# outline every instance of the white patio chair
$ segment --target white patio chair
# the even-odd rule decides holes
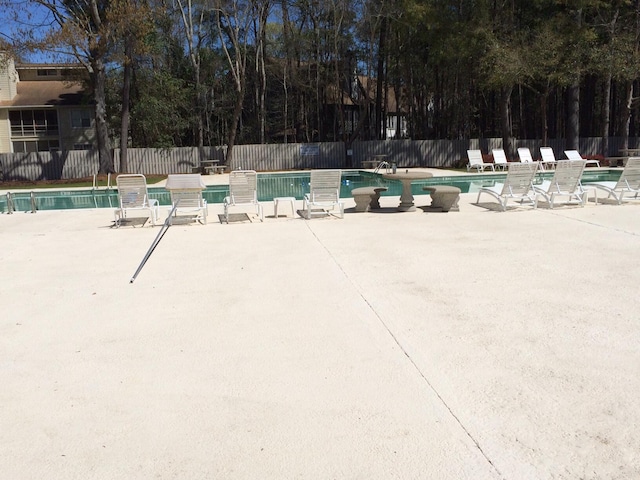
[[[320,214],[325,215],[331,212],[334,208],[338,207],[340,214],[340,218],[344,218],[344,202],[340,200],[341,170],[312,170],[310,174],[310,191],[304,195],[303,204],[306,219],[310,219],[312,215]],[[318,207],[318,211],[313,210],[314,207]]]
[[[494,161],[494,169],[499,168],[505,171],[508,167],[508,163],[504,149],[492,149],[492,153]]]
[[[586,161],[586,165],[595,165],[596,167],[600,167],[600,164],[598,160],[589,160],[585,159],[581,156],[577,150],[565,150],[564,152],[568,160],[584,160]]]
[[[229,223],[229,211],[230,207],[247,207],[255,208],[257,214],[262,222],[264,218],[262,205],[259,203],[257,193],[257,173],[252,170],[235,170],[230,173],[229,180],[229,195],[223,199],[224,209],[224,217],[227,224]]]
[[[193,221],[197,221],[203,224],[207,224],[207,205],[206,201],[203,197],[202,192],[206,187],[200,174],[176,174],[172,175],[168,175],[165,188],[170,192],[172,207],[176,207],[173,214],[169,219],[169,225],[179,216],[185,216],[192,217]]]
[[[577,200],[580,206],[584,206],[587,196],[581,185],[580,180],[586,164],[585,160],[562,160],[557,162],[557,164],[554,175],[551,180],[545,180],[539,185],[534,185],[536,192],[543,196],[552,210],[555,205],[555,200],[557,196],[568,197],[568,203],[573,199]]]
[[[603,190],[608,193],[608,198],[613,197],[619,206],[623,201],[626,194],[633,196],[633,199],[639,199],[640,191],[640,157],[629,157],[623,170],[617,182],[610,181],[596,182],[586,184],[586,186]],[[596,196],[596,204],[597,202],[597,194]]]
[[[519,158],[521,163],[534,163],[530,149],[526,147],[522,147],[517,150]]]
[[[494,164],[489,162],[484,162],[481,150],[467,150],[468,162],[467,167],[467,171],[469,171],[473,168],[477,168],[477,172],[484,171],[485,168],[489,168],[493,171],[495,171]]]
[[[507,176],[504,183],[497,183],[493,186],[489,187],[482,187],[479,189],[476,204],[479,204],[480,197],[482,193],[488,193],[498,200],[501,207],[502,211],[506,211],[508,200],[518,201],[521,205],[526,202],[532,204],[534,209],[537,207],[537,196],[533,187],[533,180],[535,176],[537,168],[537,163],[526,163],[510,162],[508,168]]]
[[[145,176],[141,174],[121,174],[116,179],[118,195],[118,206],[114,212],[115,220],[115,226],[120,227],[123,220],[127,219],[131,212],[148,212],[149,216],[144,219],[143,226],[149,217],[153,226],[158,220],[159,205],[158,200],[149,198],[146,180]]]
[[[557,161],[554,153],[552,147],[540,147],[541,161],[541,167],[546,170],[555,168]]]

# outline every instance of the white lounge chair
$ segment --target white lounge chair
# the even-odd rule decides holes
[[[554,153],[552,147],[540,147],[541,161],[541,167],[544,169],[552,169],[556,167],[557,161]]]
[[[508,167],[508,162],[505,153],[503,149],[492,149],[492,153],[494,161],[494,168],[501,168],[504,172]]]
[[[148,212],[149,216],[144,219],[143,225],[149,217],[153,226],[158,220],[159,205],[158,200],[149,198],[146,180],[145,176],[141,174],[121,174],[116,179],[118,194],[118,207],[114,212],[116,228],[121,226],[123,220],[127,219],[129,213],[134,212]]]
[[[258,202],[257,187],[257,173],[252,170],[235,170],[230,173],[229,180],[229,195],[223,199],[224,209],[224,217],[227,224],[229,223],[229,211],[230,207],[247,207],[255,208],[256,212],[260,219],[260,222],[264,220],[262,205]]]
[[[586,199],[586,193],[582,188],[580,181],[586,162],[583,160],[562,160],[557,163],[554,175],[551,180],[545,180],[539,185],[534,185],[536,192],[543,196],[552,210],[555,205],[555,200],[557,196],[568,197],[569,202],[573,199],[577,200],[580,206],[584,206]]]
[[[522,148],[518,148],[518,155],[521,163],[533,163],[534,161],[532,157],[532,155],[529,148],[525,147],[520,147]]]
[[[467,171],[469,171],[473,168],[476,168],[478,172],[482,171],[486,168],[490,168],[493,172],[495,169],[494,164],[489,162],[484,162],[481,150],[467,150],[468,162],[467,167]]]
[[[626,195],[632,195],[634,199],[639,199],[640,191],[640,157],[629,157],[623,170],[620,177],[617,182],[610,181],[587,183],[587,187],[595,187],[608,193],[608,198],[613,197],[619,205],[622,203]],[[596,194],[596,205],[597,203],[597,192]]]
[[[310,174],[310,191],[304,195],[303,204],[306,219],[310,219],[312,215],[320,213],[324,215],[331,211],[337,206],[340,213],[340,218],[344,218],[344,202],[340,200],[339,194],[341,179],[341,170],[312,170]],[[313,207],[319,207],[320,212],[314,211]]]
[[[535,176],[537,168],[537,163],[530,164],[526,163],[511,162],[509,163],[507,176],[504,183],[497,183],[491,187],[481,187],[478,193],[476,204],[479,204],[480,197],[482,193],[488,193],[498,200],[501,207],[502,211],[506,211],[508,200],[518,201],[521,205],[525,202],[532,204],[535,209],[537,206],[537,196],[533,187],[533,180]]]
[[[586,165],[595,165],[596,167],[600,167],[600,164],[598,160],[589,160],[585,159],[581,156],[577,150],[565,150],[564,152],[568,160],[584,160],[586,161]]]
[[[193,221],[197,221],[203,224],[207,224],[207,205],[206,201],[203,197],[202,192],[206,187],[200,174],[174,174],[168,176],[165,188],[170,192],[172,207],[176,207],[173,216],[169,218],[169,225],[180,215],[185,216],[191,216]]]

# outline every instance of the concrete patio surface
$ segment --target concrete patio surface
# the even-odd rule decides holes
[[[381,211],[354,214],[349,200],[345,218],[273,218],[272,205],[265,202],[265,221],[218,223],[222,205],[210,205],[208,225],[172,225],[133,284],[128,283],[161,227],[112,229],[113,210],[44,211],[0,216],[0,255],[3,278],[0,324],[0,479],[434,479],[443,480],[640,479],[640,276],[640,204],[531,209],[527,206],[500,213],[473,204],[475,194],[463,194],[456,213],[394,212],[399,197],[381,197]],[[417,206],[429,205],[429,196],[415,196]]]

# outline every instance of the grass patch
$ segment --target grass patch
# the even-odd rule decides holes
[[[9,181],[4,181],[0,182],[0,189],[6,190],[32,189],[36,188],[40,189],[45,188],[91,188],[93,185],[93,177],[84,177],[86,178],[72,179],[49,180],[27,181],[23,180]],[[147,185],[152,185],[166,179],[167,175],[146,175]],[[97,187],[107,187],[107,183],[108,179],[107,175],[99,175],[97,178]],[[115,176],[111,176],[111,186],[115,188],[116,184]]]

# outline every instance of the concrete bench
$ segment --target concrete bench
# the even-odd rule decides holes
[[[388,187],[370,186],[368,187],[362,187],[356,188],[351,191],[356,204],[355,211],[358,212],[365,212],[371,209],[379,209],[380,207],[379,201],[380,193],[387,190]]]
[[[458,203],[461,190],[457,187],[442,185],[437,185],[433,186],[424,186],[423,191],[429,191],[432,201],[431,205],[428,208],[428,210],[442,212],[459,211]]]
[[[367,169],[375,169],[378,165],[381,162],[374,160],[366,160],[362,161],[362,168]]]
[[[206,173],[207,174],[211,174],[220,173],[220,174],[224,173],[227,167],[226,165],[212,165],[210,166],[205,166],[204,169]]]

